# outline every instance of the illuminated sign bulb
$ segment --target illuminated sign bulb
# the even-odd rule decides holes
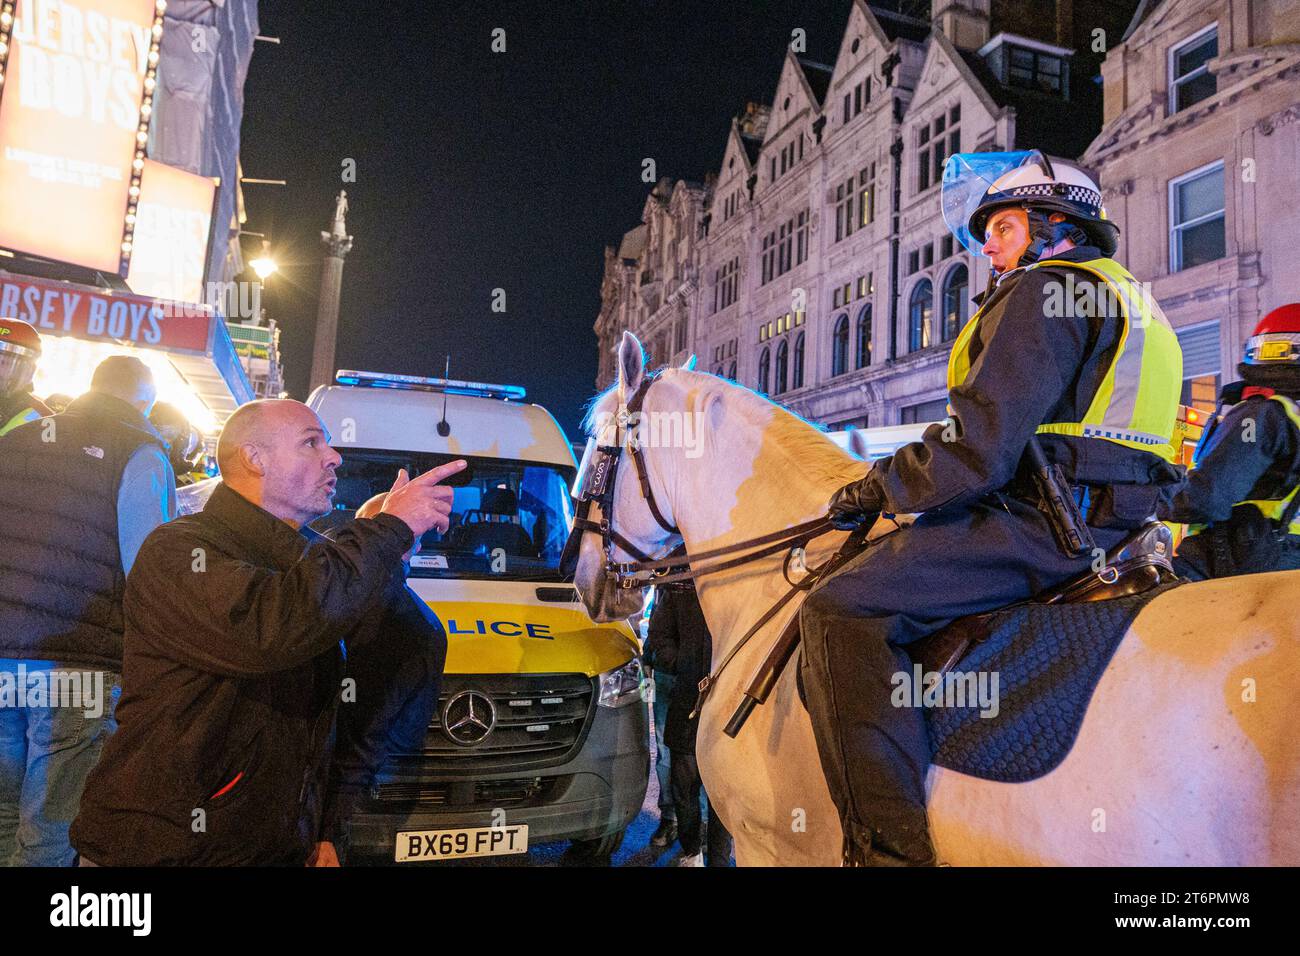
[[[121,246],[123,253],[129,253],[132,248],[132,243],[129,241],[124,241]]]

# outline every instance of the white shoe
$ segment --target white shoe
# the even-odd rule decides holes
[[[682,867],[704,867],[704,861],[702,852],[692,855],[683,855],[677,861],[676,865]]]

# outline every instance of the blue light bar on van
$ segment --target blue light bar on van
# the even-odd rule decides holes
[[[390,373],[384,373],[350,370],[337,370],[336,382],[344,386],[386,388],[426,391],[510,400],[522,400],[527,396],[524,386],[494,384]]]

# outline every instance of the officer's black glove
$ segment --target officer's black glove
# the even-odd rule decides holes
[[[834,527],[840,530],[853,531],[870,519],[873,523],[884,505],[878,494],[869,484],[868,478],[864,478],[844,486],[835,493],[828,504],[828,517]]]

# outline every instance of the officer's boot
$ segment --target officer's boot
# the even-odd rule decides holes
[[[936,856],[926,826],[898,826],[893,836],[887,836],[879,830],[844,820],[842,824],[844,836],[842,865],[847,867],[870,866],[901,867],[937,865]]]

